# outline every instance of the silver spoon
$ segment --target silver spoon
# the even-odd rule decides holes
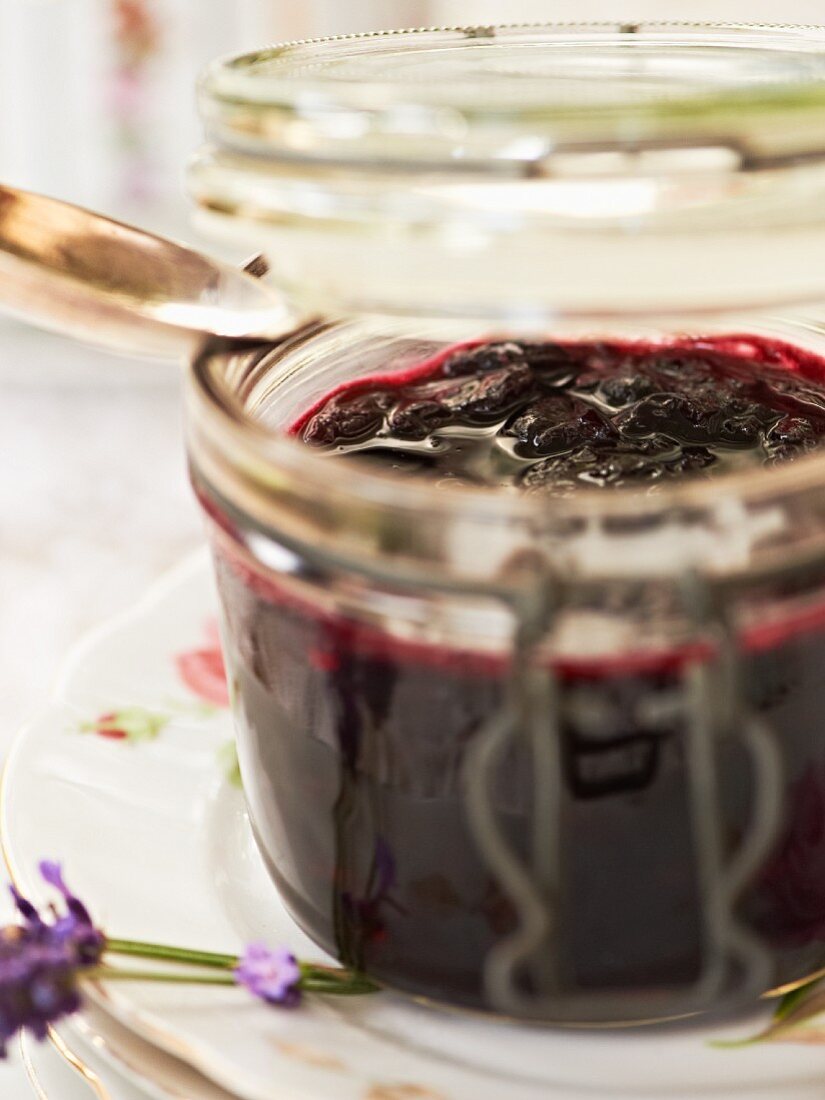
[[[296,326],[276,292],[245,271],[214,260],[184,246],[65,202],[0,185],[0,308],[27,321],[120,352],[157,357],[177,357],[191,352],[205,337],[219,336],[235,341],[273,339]]]

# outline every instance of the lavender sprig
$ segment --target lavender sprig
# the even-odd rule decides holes
[[[777,1002],[769,1022],[760,1032],[741,1039],[715,1041],[711,1045],[727,1049],[747,1047],[760,1043],[771,1042],[809,1043],[823,1041],[825,1018],[825,983],[821,976],[817,976],[782,996]]]
[[[24,1029],[40,1040],[46,1036],[50,1026],[81,1008],[81,982],[90,979],[148,981],[243,987],[266,1004],[296,1007],[304,993],[357,994],[375,992],[378,987],[365,977],[340,968],[300,961],[284,946],[272,949],[261,943],[250,944],[240,956],[107,937],[94,923],[85,904],[68,889],[59,863],[43,861],[39,868],[43,880],[61,896],[62,910],[55,905],[42,912],[11,886],[20,922],[0,929],[0,1057],[5,1057],[7,1041]],[[125,969],[109,964],[108,955],[124,955],[173,963],[182,969],[150,970]]]

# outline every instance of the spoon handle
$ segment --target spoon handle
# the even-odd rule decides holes
[[[98,346],[132,355],[166,358],[188,355],[209,336],[244,343],[275,339],[296,327],[296,320],[276,293],[252,274],[210,258],[184,246],[65,202],[0,185],[0,309],[24,320]]]

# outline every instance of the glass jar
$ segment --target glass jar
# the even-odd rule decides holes
[[[289,45],[217,64],[205,74],[200,96],[209,142],[193,163],[189,181],[203,229],[264,253],[296,316],[293,330],[257,347],[205,347],[190,365],[188,415],[192,480],[207,517],[221,598],[244,789],[260,850],[287,906],[316,943],[390,987],[443,1002],[550,1022],[639,1022],[730,1006],[799,982],[825,966],[825,745],[825,453],[703,481],[684,478],[650,491],[587,489],[553,500],[377,473],[355,459],[321,454],[287,434],[294,420],[341,382],[373,373],[398,373],[457,342],[490,339],[729,339],[747,356],[756,338],[825,354],[825,34],[809,28],[609,24],[397,32]]]

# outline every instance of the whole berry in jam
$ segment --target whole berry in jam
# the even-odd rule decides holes
[[[523,346],[516,343],[500,343],[484,344],[469,349],[457,351],[445,359],[441,368],[442,375],[447,378],[470,375],[477,376],[512,365],[526,362]]]
[[[595,408],[581,400],[563,393],[553,397],[546,397],[532,404],[511,423],[507,431],[517,439],[516,453],[521,457],[537,457],[568,452],[587,445],[608,446],[615,444],[618,434],[611,420]]]

